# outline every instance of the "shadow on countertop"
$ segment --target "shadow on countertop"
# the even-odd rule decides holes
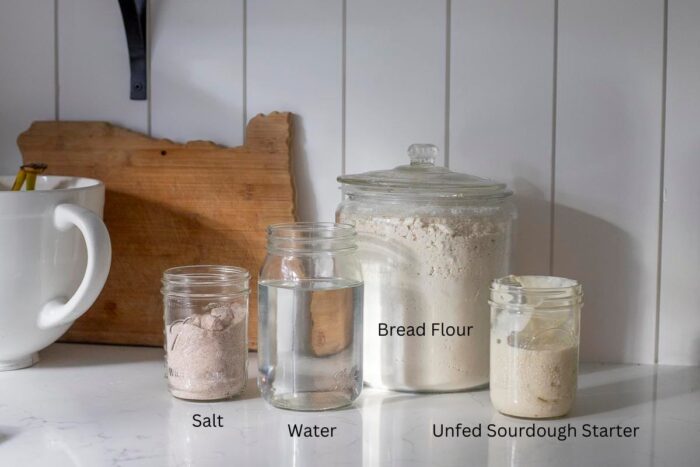
[[[669,399],[700,391],[700,372],[697,367],[663,367],[649,366],[653,369],[649,375],[639,376],[621,381],[612,382],[578,389],[574,406],[570,417],[586,416],[618,410],[655,401]]]
[[[0,425],[0,445],[8,441],[13,437],[17,435],[21,431],[17,427],[9,426],[4,426]]]
[[[110,345],[80,344],[74,343],[59,343],[52,345],[39,353],[39,361],[33,368],[37,369],[46,368],[56,368],[98,366],[147,362],[162,362],[164,358],[164,350],[159,347],[145,347]]]

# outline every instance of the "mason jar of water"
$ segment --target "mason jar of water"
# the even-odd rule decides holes
[[[359,396],[362,386],[362,325],[363,283],[356,255],[355,229],[350,225],[331,223],[294,223],[273,225],[268,228],[268,253],[259,278],[259,321],[258,348],[259,368],[258,385],[265,400],[276,407],[294,410],[330,410],[350,405]]]

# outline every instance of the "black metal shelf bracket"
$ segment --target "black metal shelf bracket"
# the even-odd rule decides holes
[[[119,0],[120,7],[123,19],[129,55],[131,76],[130,81],[130,96],[131,100],[147,100],[147,0]]]

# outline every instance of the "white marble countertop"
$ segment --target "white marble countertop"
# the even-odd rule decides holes
[[[251,362],[249,384],[241,399],[215,403],[191,403],[172,398],[167,391],[160,349],[127,347],[56,344],[41,353],[41,363],[30,369],[0,373],[0,465],[5,466],[201,466],[231,465],[244,466],[462,466],[466,465],[491,466],[695,466],[700,465],[700,369],[696,367],[664,367],[629,365],[582,365],[576,408],[567,419],[535,422],[536,427],[572,426],[577,435],[561,441],[554,438],[488,437],[488,424],[506,428],[531,426],[534,422],[511,418],[493,412],[487,391],[434,395],[416,395],[365,390],[353,409],[323,413],[295,413],[268,407],[259,396],[254,382],[255,362]],[[584,438],[585,425],[639,427],[635,438]],[[481,438],[435,438],[432,424],[456,425],[482,426]],[[335,437],[302,439],[289,437],[288,424],[336,426]],[[192,416],[222,415],[223,428],[194,428]]]

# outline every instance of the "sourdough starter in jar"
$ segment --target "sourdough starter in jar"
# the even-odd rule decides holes
[[[577,281],[564,278],[544,276],[507,276],[494,281],[491,288],[491,358],[490,395],[493,405],[499,412],[509,415],[528,418],[549,418],[563,416],[571,410],[577,389],[580,311],[583,305],[582,287]]]

